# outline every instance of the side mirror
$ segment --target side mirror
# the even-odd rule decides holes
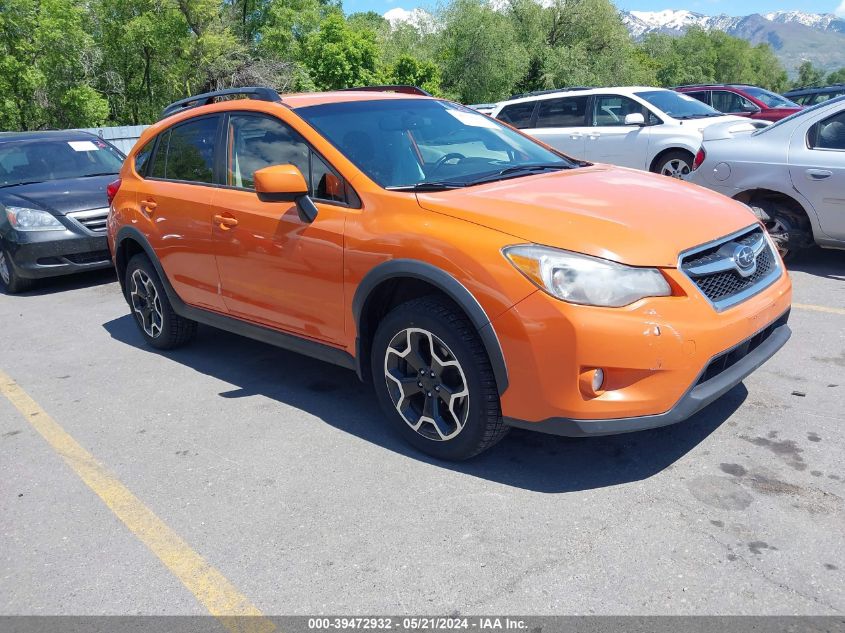
[[[642,113],[631,113],[625,116],[624,123],[627,126],[645,126],[645,119]]]
[[[744,103],[742,106],[741,111],[745,113],[755,114],[761,112],[761,109],[752,103]]]
[[[308,187],[302,174],[296,166],[291,164],[269,166],[254,172],[253,176],[257,197],[263,202],[295,202],[300,219],[304,222],[309,223],[313,222],[317,215],[317,209],[313,202],[308,195]]]

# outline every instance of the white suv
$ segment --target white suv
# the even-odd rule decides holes
[[[723,114],[689,96],[670,90],[651,87],[614,87],[610,88],[573,88],[530,93],[497,104],[490,115],[517,128],[570,156],[591,162],[609,163],[679,177],[689,173],[702,140],[702,130],[710,125],[732,120],[747,121],[740,117]]]

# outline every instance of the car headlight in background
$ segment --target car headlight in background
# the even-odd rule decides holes
[[[609,307],[625,306],[645,297],[658,296],[669,296],[671,292],[670,286],[660,271],[654,268],[636,268],[603,259],[538,245],[517,245],[503,249],[503,253],[514,266],[542,290],[564,301],[579,304]]]
[[[47,212],[42,210],[20,207],[6,206],[6,214],[10,223],[16,230],[23,231],[58,230],[64,230],[66,227],[59,222],[54,216]]]

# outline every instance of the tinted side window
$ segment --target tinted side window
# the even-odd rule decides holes
[[[170,129],[160,134],[158,145],[152,159],[152,163],[148,168],[148,176],[155,178],[164,178],[167,155],[168,144],[170,133]]]
[[[712,91],[713,107],[717,110],[726,113],[743,112],[745,106],[754,106],[751,102],[740,95],[731,91]]]
[[[708,96],[707,91],[697,91],[693,92],[684,92],[686,95],[694,98],[703,103],[708,104]]]
[[[264,116],[232,115],[229,120],[228,138],[227,185],[254,189],[254,171],[273,165],[293,164],[300,170],[309,186],[309,194],[316,199],[343,202],[347,202],[347,187],[341,176],[316,154],[299,134],[281,121]]]
[[[625,126],[625,118],[628,114],[639,113],[645,116],[649,114],[643,106],[629,98],[615,95],[595,96],[593,115],[593,126]]]
[[[496,118],[517,128],[526,128],[531,126],[531,121],[535,105],[535,102],[523,102],[506,106]]]
[[[168,146],[165,174],[166,179],[205,183],[213,183],[214,144],[219,117],[206,117],[181,124],[171,129]]]
[[[540,102],[536,127],[575,127],[584,126],[588,99],[588,96],[581,96],[544,100]]]
[[[840,150],[845,151],[845,111],[840,113],[816,124],[809,130],[809,146],[814,149],[821,149]]]
[[[136,172],[143,177],[146,175],[146,169],[152,154],[155,142],[155,139],[152,139],[136,154],[134,163]]]

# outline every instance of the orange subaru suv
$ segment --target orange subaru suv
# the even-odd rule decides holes
[[[789,339],[790,280],[764,228],[745,205],[696,186],[639,171],[577,161],[487,116],[409,87],[392,87],[282,96],[267,88],[242,88],[194,96],[168,106],[161,121],[145,130],[110,189],[109,245],[126,300],[143,338],[155,348],[168,349],[190,342],[201,322],[352,369],[374,388],[390,426],[420,450],[442,459],[466,459],[492,446],[513,426],[567,436],[615,434],[679,423],[721,396],[773,355]]]

